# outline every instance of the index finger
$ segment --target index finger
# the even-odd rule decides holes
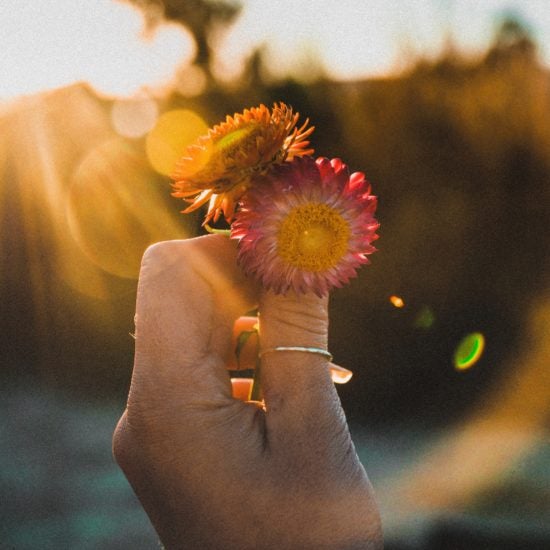
[[[224,363],[230,350],[231,330],[235,319],[254,306],[256,300],[255,285],[245,278],[236,263],[236,243],[220,235],[210,235],[194,239],[158,243],[147,250],[142,261],[136,304],[136,343],[134,369],[129,404],[138,400],[142,405],[155,400],[155,406],[161,407],[166,400],[174,405],[231,398],[231,387]]]

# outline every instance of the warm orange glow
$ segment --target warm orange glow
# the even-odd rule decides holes
[[[153,174],[137,151],[121,139],[114,138],[101,144],[90,151],[77,168],[74,173],[67,203],[67,214],[72,236],[91,261],[105,271],[123,277],[137,277],[142,254],[148,245],[160,240],[186,236],[179,218],[170,217],[164,201],[166,189],[155,183]]]
[[[112,318],[108,301],[110,295],[103,272],[91,263],[71,238],[65,211],[67,184],[73,165],[93,142],[112,133],[105,112],[84,87],[77,86],[46,95],[22,100],[5,114],[0,127],[0,159],[4,150],[10,161],[10,186],[0,185],[0,195],[10,193],[10,204],[17,206],[16,219],[20,219],[21,231],[17,236],[18,244],[26,259],[25,266],[30,283],[30,296],[35,312],[35,324],[33,329],[47,340],[51,322],[51,312],[60,305],[56,303],[56,286],[61,282],[86,295],[105,300],[99,311],[87,311],[88,320],[97,315],[105,327]],[[9,150],[1,147],[3,141],[10,144]]]
[[[147,134],[146,145],[147,156],[152,167],[161,174],[169,176],[173,173],[177,162],[185,152],[186,147],[192,143],[200,136],[206,133],[208,129],[206,122],[196,113],[190,110],[173,110],[161,115],[153,129]]]
[[[405,304],[402,298],[398,296],[394,295],[393,295],[391,296],[390,296],[389,300],[392,304],[394,306],[397,308],[403,308]]]
[[[114,101],[111,111],[111,121],[114,129],[120,136],[132,138],[138,138],[143,136],[153,128],[158,118],[158,107],[156,102],[147,96],[137,97],[129,99],[120,100]]]
[[[0,220],[1,218],[3,203],[3,195],[4,187],[3,183],[4,179],[4,172],[6,164],[8,152],[7,147],[7,143],[4,125],[0,123]]]
[[[10,142],[12,150],[18,152],[12,156],[16,177],[17,195],[23,230],[20,236],[20,245],[24,250],[27,272],[32,288],[30,298],[35,306],[37,330],[45,333],[47,326],[48,287],[41,268],[41,230],[45,223],[56,231],[61,227],[58,205],[62,197],[62,173],[63,155],[56,151],[57,139],[48,129],[48,119],[44,104],[40,101],[27,101],[24,109],[3,120],[6,140]],[[39,218],[36,197],[40,197],[40,216]],[[5,193],[15,190],[3,189]]]

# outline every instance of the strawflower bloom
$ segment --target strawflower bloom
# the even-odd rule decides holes
[[[340,159],[334,159],[303,157],[275,167],[264,177],[262,182],[249,189],[243,197],[231,229],[231,237],[238,240],[238,260],[245,272],[255,277],[266,287],[277,293],[285,293],[290,290],[300,293],[311,291],[320,296],[326,295],[331,288],[342,286],[355,276],[359,265],[369,263],[367,256],[376,250],[371,243],[377,238],[378,223],[374,217],[377,201],[363,173],[357,172],[350,175],[348,168]]]
[[[188,147],[184,156],[180,159],[172,176],[174,189],[173,196],[184,199],[192,204],[182,212],[190,213],[209,201],[209,206],[205,220],[205,224],[212,220],[216,221],[222,214],[229,223],[233,218],[238,200],[253,183],[255,178],[266,173],[272,165],[313,153],[307,139],[313,131],[315,127],[308,127],[308,119],[301,127],[297,126],[299,114],[293,112],[292,108],[282,103],[275,104],[271,110],[264,105],[246,110],[233,116],[227,116],[225,121],[209,130],[208,134],[199,138],[196,143]]]

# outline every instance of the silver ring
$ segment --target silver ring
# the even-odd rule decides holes
[[[299,352],[315,354],[320,355],[328,359],[329,362],[332,362],[333,358],[332,354],[326,350],[319,348],[312,347],[294,346],[278,346],[276,347],[268,348],[260,351],[259,356],[261,358],[266,354],[275,352],[286,351],[295,351]]]

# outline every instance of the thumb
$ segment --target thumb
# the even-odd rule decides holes
[[[312,420],[319,422],[327,422],[326,415],[340,417],[341,413],[340,403],[332,382],[329,368],[330,362],[329,358],[319,353],[286,350],[282,351],[273,349],[280,347],[297,347],[323,350],[327,350],[328,338],[328,297],[320,298],[312,293],[299,295],[292,292],[282,295],[277,295],[270,291],[263,291],[260,298],[259,332],[260,336],[261,381],[268,418],[287,429],[291,426],[311,426]],[[307,422],[299,421],[307,418]]]

